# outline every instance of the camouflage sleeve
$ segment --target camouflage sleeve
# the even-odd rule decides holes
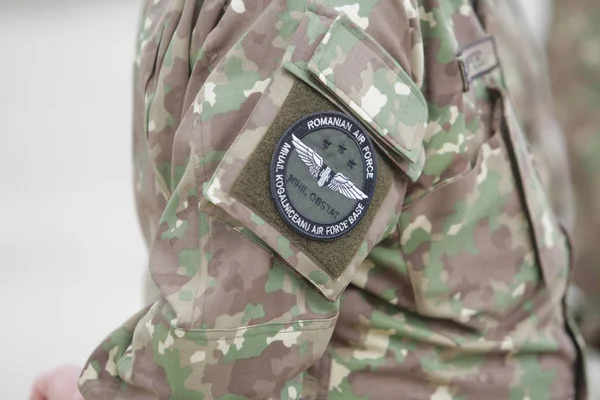
[[[213,100],[208,90],[200,90],[179,122],[171,149],[172,159],[166,163],[154,142],[154,131],[168,128],[176,113],[170,107],[174,104],[162,90],[179,78],[187,83],[188,75],[177,69],[177,62],[167,65],[166,61],[155,82],[149,82],[155,100],[150,108],[149,144],[142,133],[137,134],[136,163],[148,163],[150,168],[140,168],[138,186],[145,190],[147,176],[151,175],[148,193],[139,204],[142,216],[147,212],[145,205],[164,195],[166,201],[155,224],[149,261],[152,278],[160,292],[159,299],[146,309],[141,311],[108,336],[89,358],[80,378],[80,390],[85,399],[234,399],[297,398],[310,378],[303,377],[305,370],[319,359],[330,339],[336,320],[339,302],[328,299],[291,268],[255,235],[219,209],[201,208],[204,186],[211,177],[229,145],[218,141],[222,138],[233,139],[219,119],[224,115],[225,121],[244,122],[241,113],[249,112],[238,104],[248,97],[242,93],[239,100],[231,97],[212,109],[208,108]],[[236,82],[221,82],[235,98]],[[226,69],[240,57],[232,53],[221,68]],[[147,11],[146,30],[153,30],[152,10]],[[151,64],[142,52],[142,65],[139,69],[140,80],[144,72],[144,63]],[[164,7],[168,2],[154,1],[149,7]],[[221,75],[217,75],[204,86],[211,88]],[[165,169],[172,170],[173,174],[161,174]],[[199,110],[203,100],[206,104],[204,111]],[[138,108],[135,119],[144,113]],[[179,49],[171,52],[176,60]],[[167,27],[162,35],[170,35]],[[180,37],[172,33],[174,42]]]
[[[313,372],[330,341],[338,315],[340,294],[354,277],[372,248],[396,228],[408,179],[416,180],[424,164],[423,136],[428,112],[420,88],[423,67],[411,71],[409,60],[391,55],[353,20],[331,7],[310,7],[305,1],[274,2],[265,9],[258,5],[232,3],[218,25],[228,27],[226,36],[200,40],[189,27],[195,20],[206,21],[209,14],[222,15],[209,4],[196,14],[193,1],[155,1],[150,4],[143,28],[161,37],[141,36],[147,45],[141,53],[137,88],[134,131],[140,214],[151,232],[150,273],[160,293],[159,299],[108,336],[89,358],[79,381],[84,399],[296,399],[320,389]],[[292,213],[277,188],[278,162],[288,162],[284,185],[295,193],[298,209]],[[290,133],[302,120],[310,131],[299,138]],[[219,51],[209,47],[189,51],[189,43],[209,46],[221,39]],[[297,159],[285,161],[293,143]],[[410,51],[387,46],[393,52],[410,55]],[[330,127],[337,129],[329,144]],[[152,13],[152,8],[173,7]],[[151,15],[164,22],[157,25]],[[188,76],[187,65],[195,66]],[[369,137],[378,142],[377,151]]]
[[[263,399],[275,395],[279,398],[295,398],[295,393],[300,393],[300,374],[320,357],[329,341],[337,316],[338,302],[328,300],[311,287],[266,248],[249,239],[246,231],[223,219],[227,216],[201,211],[199,207],[205,159],[197,156],[197,149],[190,147],[180,156],[189,159],[182,176],[159,221],[150,256],[150,268],[154,280],[161,292],[161,298],[147,309],[139,313],[107,337],[90,358],[80,378],[80,389],[85,399]],[[192,125],[187,125],[179,132],[193,135]]]
[[[503,62],[503,75],[527,137],[543,184],[550,196],[551,204],[562,226],[569,232],[573,232],[575,221],[575,208],[566,138],[557,118],[557,111],[548,80],[549,65],[543,46],[534,39],[524,15],[522,2],[495,2],[488,18],[487,24],[497,43],[500,58]]]
[[[197,189],[192,180],[185,179],[170,202],[159,228],[161,240],[155,240],[151,261],[163,298],[110,335],[92,356],[81,377],[81,391],[85,399],[133,398],[138,399],[267,398],[274,394],[279,398],[292,398],[301,391],[299,374],[318,359],[328,343],[336,319],[338,303],[329,301],[310,287],[269,252],[240,234],[234,227],[209,214],[198,211]],[[195,171],[189,169],[191,179]]]

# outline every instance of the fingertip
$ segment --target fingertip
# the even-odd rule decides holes
[[[45,396],[43,396],[39,390],[35,387],[34,387],[31,392],[30,397],[29,395],[29,400],[46,400]]]

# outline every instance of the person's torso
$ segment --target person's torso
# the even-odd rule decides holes
[[[466,83],[461,52],[488,36],[482,26],[485,14],[493,15],[491,5],[482,2],[477,14],[468,1],[316,1],[320,6],[313,9],[321,24],[343,14],[408,75],[426,98],[427,122],[421,138],[375,140],[396,174],[411,176],[404,196],[399,196],[397,223],[372,250],[341,297],[341,308],[333,338],[323,358],[304,374],[307,399],[573,399],[577,352],[564,318],[563,297],[569,276],[569,247],[547,199],[505,89],[499,67]],[[134,123],[135,176],[140,220],[149,241],[169,197],[184,171],[171,165],[185,165],[185,144],[178,141],[178,128],[186,124],[186,114],[201,106],[202,163],[209,176],[272,90],[265,90],[292,46],[313,46],[310,41],[326,41],[317,31],[306,33],[309,45],[293,42],[306,19],[306,1],[148,1],[141,21],[139,51],[136,61]],[[349,98],[370,95],[369,109],[361,111],[375,116],[375,123],[393,127],[394,113],[385,114],[384,105],[393,104],[400,108],[406,88],[401,84],[384,93],[369,91],[368,81],[377,79],[377,72],[365,69],[358,76],[365,79],[347,87],[337,88]],[[332,54],[328,63],[344,76],[345,54]],[[332,95],[333,103],[349,106],[342,110],[365,118],[344,101],[346,96]],[[199,91],[206,100],[201,104],[194,103]]]
[[[600,53],[598,49],[598,43],[600,39],[600,27],[597,22],[600,11],[600,3],[588,0],[579,0],[574,2],[555,2],[555,16],[548,44],[552,88],[556,96],[557,116],[564,128],[567,143],[571,157],[574,192],[577,203],[577,228],[573,240],[576,252],[573,280],[576,285],[582,289],[589,303],[581,306],[582,332],[589,345],[600,348],[600,314],[598,310],[600,299],[600,248],[597,244],[596,239],[600,232],[600,203],[598,199],[600,195],[600,180],[597,175],[600,168],[600,159],[597,154],[600,149],[600,115],[597,111],[600,100]]]

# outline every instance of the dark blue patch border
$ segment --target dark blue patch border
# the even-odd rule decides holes
[[[270,167],[270,185],[272,198],[281,217],[294,231],[310,239],[323,241],[336,239],[346,235],[352,231],[362,220],[365,216],[374,194],[376,185],[378,170],[375,149],[369,135],[360,122],[346,114],[335,111],[329,111],[325,112],[318,112],[305,116],[297,121],[285,131],[275,147]],[[363,172],[365,179],[365,184],[361,189],[368,199],[358,201],[357,204],[362,203],[364,210],[354,223],[347,229],[340,233],[328,235],[320,235],[307,232],[299,227],[287,216],[279,199],[275,179],[275,174],[277,162],[277,155],[284,144],[287,143],[293,148],[294,147],[291,140],[291,134],[293,134],[301,140],[310,133],[324,129],[335,129],[343,133],[353,140],[362,153],[362,148],[357,138],[352,134],[336,126],[320,126],[314,129],[308,129],[306,121],[318,117],[334,117],[346,119],[357,127],[365,138],[370,151],[372,155],[373,165],[373,179],[366,179],[366,166],[363,164]],[[337,222],[329,224],[322,224],[314,222],[296,210],[288,196],[287,197],[290,205],[295,212],[305,220],[315,225],[323,228],[325,232],[327,227],[337,225],[346,220],[351,215],[353,211],[350,212]],[[289,157],[295,150],[291,150],[286,159],[283,175],[286,177]]]

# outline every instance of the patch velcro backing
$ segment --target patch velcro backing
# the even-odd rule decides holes
[[[233,198],[242,203],[279,232],[308,256],[332,278],[337,279],[350,263],[358,251],[379,208],[389,191],[393,180],[393,172],[385,157],[377,151],[378,176],[374,195],[363,219],[347,235],[328,241],[316,241],[297,233],[283,219],[277,209],[271,195],[270,182],[270,166],[277,144],[284,132],[298,120],[310,114],[322,111],[339,111],[332,103],[302,81],[297,80],[274,120],[254,152],[250,156],[235,181],[230,192]]]

